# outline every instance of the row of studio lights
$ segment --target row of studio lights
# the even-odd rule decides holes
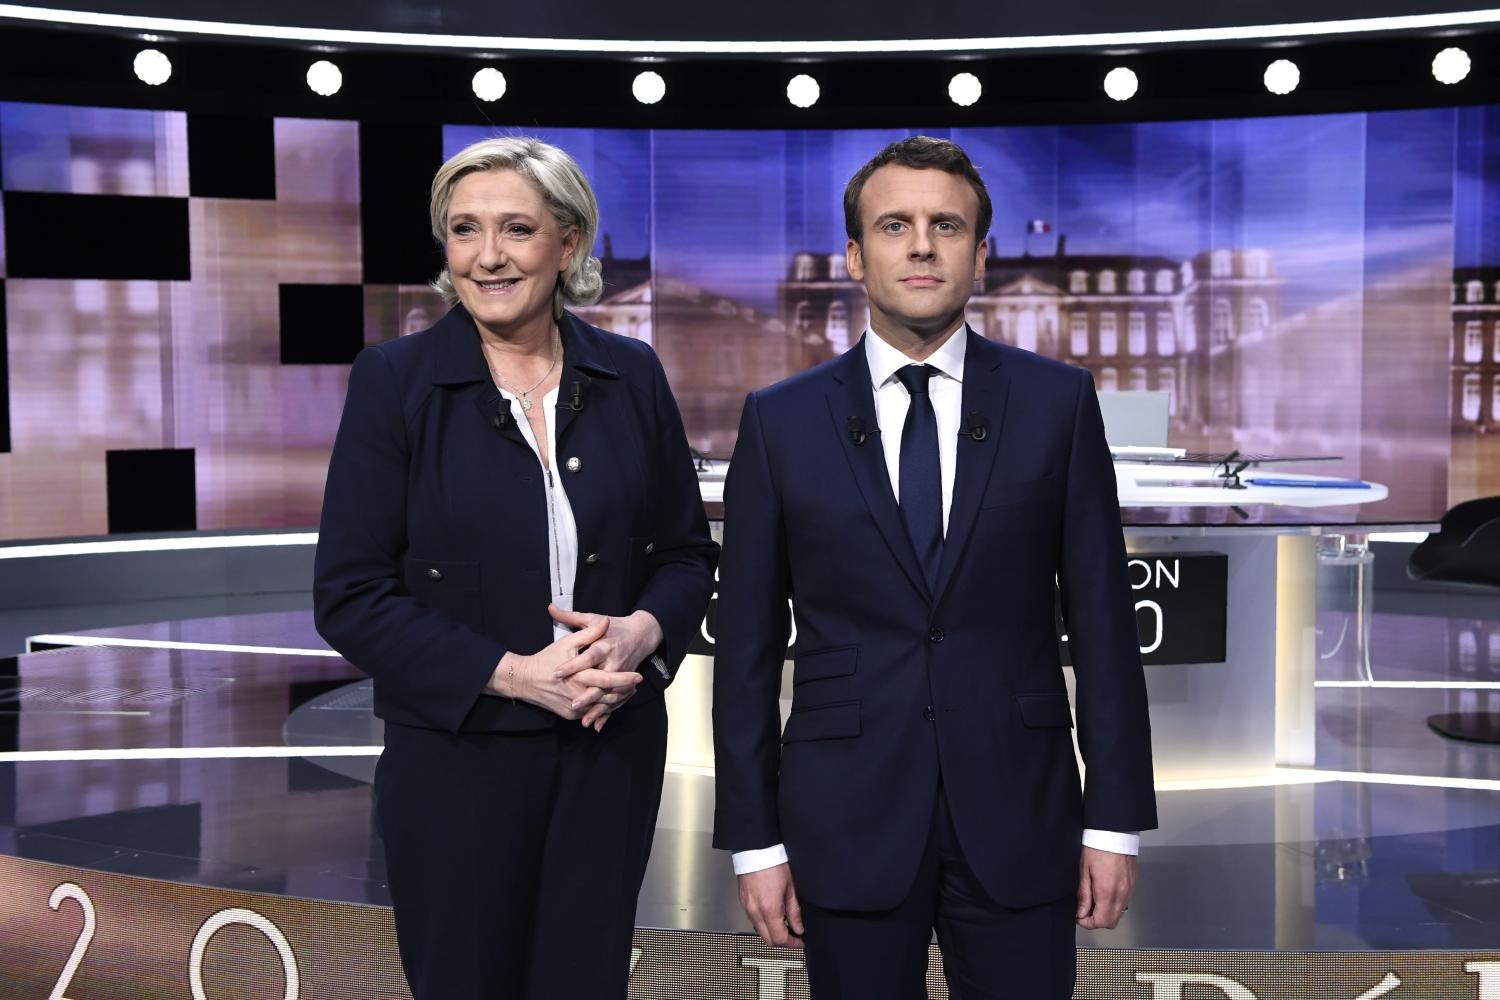
[[[1431,67],[1434,78],[1442,84],[1456,84],[1469,76],[1472,60],[1463,48],[1449,47],[1436,54]],[[138,53],[134,61],[134,71],[141,81],[150,85],[162,85],[170,79],[172,68],[169,58],[158,49],[146,49]],[[1291,94],[1300,83],[1300,69],[1292,60],[1281,58],[1269,63],[1262,79],[1267,90],[1276,95]],[[309,66],[306,76],[307,85],[316,95],[331,96],[341,90],[343,79],[340,67],[328,60],[318,60]],[[1120,66],[1112,69],[1103,77],[1103,89],[1107,96],[1117,101],[1129,100],[1138,92],[1140,80],[1131,68]],[[506,93],[507,82],[503,73],[493,66],[477,70],[472,79],[473,94],[487,103],[498,100]],[[657,71],[647,70],[637,74],[632,83],[632,94],[639,103],[650,105],[660,102],[666,95],[666,81]],[[810,74],[798,74],[789,80],[785,91],[788,101],[797,108],[808,108],[817,103],[821,85]],[[973,73],[959,72],[949,80],[948,95],[955,105],[965,106],[976,104],[982,93],[982,83]]]

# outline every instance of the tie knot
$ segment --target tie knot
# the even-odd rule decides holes
[[[929,381],[932,375],[936,373],[936,369],[926,364],[911,364],[897,370],[896,375],[912,396],[925,396],[929,394]]]

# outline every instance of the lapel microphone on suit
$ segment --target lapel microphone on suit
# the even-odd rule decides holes
[[[958,432],[959,436],[968,437],[977,442],[982,442],[987,436],[987,426],[983,412],[976,410],[968,413],[968,426]]]
[[[584,396],[587,383],[580,380],[576,380],[571,383],[571,389],[569,402],[563,405],[572,412],[577,413],[582,412],[584,405]]]
[[[855,446],[861,446],[871,437],[880,434],[880,429],[876,427],[868,431],[864,428],[863,422],[858,416],[850,415],[847,420],[851,440]]]

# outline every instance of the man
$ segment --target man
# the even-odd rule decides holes
[[[967,154],[950,141],[919,137],[893,143],[857,172],[845,190],[848,270],[869,294],[870,330],[846,355],[748,396],[727,484],[714,685],[717,804],[715,846],[733,851],[742,902],[757,930],[770,944],[804,946],[813,1000],[924,997],[928,945],[935,927],[952,997],[1070,998],[1075,968],[1074,927],[1115,928],[1134,888],[1137,832],[1156,826],[1146,695],[1111,461],[1089,373],[981,338],[964,324],[964,308],[987,257],[991,201]],[[1076,674],[1078,743],[1089,772],[1081,794],[1053,615],[1059,587]],[[788,637],[788,598],[794,599],[798,633],[792,713],[779,733],[780,669]]]

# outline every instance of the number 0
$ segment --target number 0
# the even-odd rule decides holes
[[[260,931],[274,946],[281,960],[285,981],[284,1000],[298,1000],[300,989],[298,969],[293,951],[285,935],[269,919],[254,911],[241,908],[229,908],[213,914],[200,928],[191,945],[189,964],[190,988],[193,1000],[208,1000],[203,983],[203,961],[208,944],[217,932],[231,924],[242,924]],[[52,1000],[62,1000],[55,993]]]

